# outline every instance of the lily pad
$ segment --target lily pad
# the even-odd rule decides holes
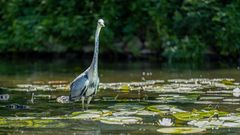
[[[130,88],[130,86],[128,85],[124,85],[120,87],[121,92],[129,92]]]
[[[121,125],[126,124],[138,124],[142,122],[142,118],[138,117],[131,117],[119,116],[115,117],[111,116],[109,117],[104,117],[100,118],[100,122],[107,124],[117,124]]]
[[[220,100],[224,98],[225,97],[219,97],[215,96],[217,97],[201,97],[200,100]]]
[[[226,85],[234,85],[234,80],[223,80],[220,82]]]
[[[239,112],[240,112],[240,108],[236,108],[235,110]]]
[[[205,131],[205,129],[193,127],[171,127],[167,128],[163,128],[157,129],[157,132],[169,134],[186,134],[199,133]]]
[[[116,104],[113,106],[108,107],[108,108],[119,111],[130,110],[140,110],[144,109],[144,106],[135,104],[130,104],[118,103],[120,104]]]
[[[240,100],[240,99],[234,98],[236,99],[223,99],[223,101],[228,102],[239,102]]]
[[[194,95],[196,94],[192,95],[181,95],[171,94],[173,95],[167,94],[169,95],[164,95],[159,97],[158,99],[157,97],[155,101],[157,101],[161,103],[192,103],[196,101],[199,96],[200,95]]]
[[[101,114],[95,113],[83,113],[78,115],[70,118],[75,119],[93,119],[96,118],[94,119],[99,118],[101,117]]]
[[[195,101],[194,104],[207,104],[205,105],[214,104],[219,104],[219,102],[207,101]]]
[[[118,97],[118,95],[114,97],[102,97],[103,101],[116,101]]]
[[[96,119],[101,117],[104,116],[112,115],[112,112],[107,110],[100,111],[96,110],[86,110],[88,111],[74,112],[69,116],[66,117],[69,119]]]
[[[174,117],[180,120],[185,121],[197,120],[205,118],[208,118],[216,116],[216,117],[221,116],[225,116],[229,113],[225,112],[216,110],[203,110],[197,111],[199,110],[194,110],[191,112],[178,112],[173,114]]]
[[[119,112],[115,112],[111,114],[114,116],[125,116],[134,115],[138,112],[136,111],[121,111]]]
[[[163,114],[169,113],[182,112],[186,112],[183,110],[179,109],[174,106],[170,105],[152,105],[154,106],[150,106],[146,108],[151,111],[156,112]]]
[[[231,122],[236,121],[240,121],[240,116],[233,115],[231,116],[219,117],[220,120],[229,121],[233,121]]]
[[[33,86],[32,84],[18,84],[17,87],[22,88],[29,88]]]
[[[159,115],[157,114],[159,113],[145,110],[138,110],[136,114],[136,115],[143,116],[150,116]]]
[[[39,95],[33,95],[34,98],[39,99],[52,99],[53,96],[51,95],[37,94]]]
[[[187,123],[189,125],[195,126],[200,128],[213,129],[218,129],[220,126],[221,128],[224,122],[223,120],[213,119],[215,120],[204,119],[202,120],[194,120]]]
[[[223,125],[223,127],[240,127],[240,123],[234,122],[224,122]]]
[[[66,123],[64,123],[59,121],[47,119],[31,119],[26,117],[26,118],[21,119],[21,118],[12,119],[0,118],[0,127],[13,127],[18,128],[16,127],[32,128],[59,128],[64,127],[68,124]]]

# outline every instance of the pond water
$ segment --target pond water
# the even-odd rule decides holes
[[[164,133],[207,134],[238,134],[240,130],[240,71],[239,66],[235,65],[221,64],[202,64],[202,66],[194,64],[164,64],[156,62],[100,62],[99,69],[100,81],[101,83],[97,94],[91,103],[88,110],[82,111],[80,102],[70,102],[66,99],[69,94],[69,83],[89,65],[90,61],[72,60],[58,60],[0,60],[0,134],[107,134],[160,134]]]

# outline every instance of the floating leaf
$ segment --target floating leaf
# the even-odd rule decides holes
[[[120,87],[121,92],[129,92],[130,88],[130,86],[126,85],[124,85]]]
[[[119,112],[115,112],[111,114],[114,116],[125,116],[134,115],[138,112],[136,111],[121,111]]]
[[[157,132],[169,134],[186,134],[199,133],[205,131],[205,129],[192,127],[171,127],[167,128],[163,128],[157,129]]]
[[[120,111],[129,110],[140,110],[144,109],[144,106],[135,104],[130,104],[118,103],[120,104],[116,104],[113,106],[108,107],[108,108]]]
[[[116,101],[119,95],[118,95],[114,97],[103,97],[101,98],[105,101]]]
[[[101,110],[103,111],[95,110],[86,110],[88,111],[74,112],[70,115],[65,117],[67,117],[67,119],[92,119],[101,118],[99,117],[105,116],[112,115],[112,112],[107,110]]]
[[[51,99],[55,97],[51,95],[40,94],[36,95],[35,95],[34,93],[33,97],[37,99]]]
[[[159,115],[157,114],[159,113],[145,110],[138,110],[136,114],[136,115],[145,116],[150,116]]]
[[[203,104],[207,105],[212,104],[219,104],[219,102],[207,101],[195,101],[194,104]]]
[[[0,127],[16,127],[33,128],[57,128],[64,127],[68,124],[66,123],[60,122],[55,120],[49,119],[34,119],[26,117],[25,118],[18,117],[14,119],[12,118],[8,119],[0,118]]]
[[[220,100],[224,98],[225,97],[201,97],[200,100]]]
[[[221,116],[225,116],[229,113],[225,112],[224,112],[216,110],[205,110],[197,111],[199,110],[194,110],[191,112],[178,112],[173,114],[174,117],[180,120],[185,121],[197,120],[205,118],[208,118],[216,116],[216,117]]]
[[[180,112],[186,112],[184,110],[178,109],[174,106],[170,105],[152,105],[154,106],[150,106],[146,108],[151,111],[160,113],[161,114],[171,113]]]
[[[68,81],[60,80],[56,80],[52,81],[48,81],[48,84],[68,84]]]
[[[206,119],[202,119],[204,120],[194,120],[187,123],[189,125],[195,126],[201,128],[211,129],[215,128],[217,129],[223,125],[224,121],[216,119],[212,120]]]
[[[240,112],[240,108],[238,108],[234,110],[236,110],[236,111]]]
[[[234,122],[224,122],[222,126],[225,127],[240,127],[240,123]]]
[[[233,99],[223,99],[223,101],[228,102],[239,102],[240,100],[240,99],[235,99],[237,98]]]
[[[234,80],[223,80],[220,82],[226,85],[234,85]]]
[[[121,125],[126,124],[137,124],[141,122],[142,122],[142,118],[138,117],[129,117],[119,116],[115,117],[109,116],[111,117],[106,117],[100,118],[100,122],[108,124],[117,124]]]
[[[231,122],[236,121],[240,121],[240,116],[233,115],[231,116],[219,117],[219,120],[229,121],[233,121]]]

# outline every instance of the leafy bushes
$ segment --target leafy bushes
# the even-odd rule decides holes
[[[86,47],[93,48],[94,36],[97,18],[104,18],[107,27],[103,31],[101,37],[101,47],[100,51],[103,53],[110,53],[130,54],[137,57],[148,52],[157,56],[164,57],[170,61],[177,60],[190,60],[197,61],[203,59],[210,54],[232,58],[239,58],[240,44],[240,7],[240,3],[236,0],[229,1],[219,0],[182,0],[178,1],[172,0],[134,0],[130,1],[116,0],[91,1],[87,0],[83,0],[79,1],[75,0],[41,0],[37,1],[31,0],[2,0],[0,3],[0,52],[61,52],[69,52],[84,51]]]

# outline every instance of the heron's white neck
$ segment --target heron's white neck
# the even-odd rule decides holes
[[[90,68],[90,70],[94,71],[91,73],[94,73],[96,76],[98,73],[98,60],[99,46],[99,36],[101,28],[102,27],[98,25],[97,28],[95,35],[95,46],[94,53],[92,61]]]

